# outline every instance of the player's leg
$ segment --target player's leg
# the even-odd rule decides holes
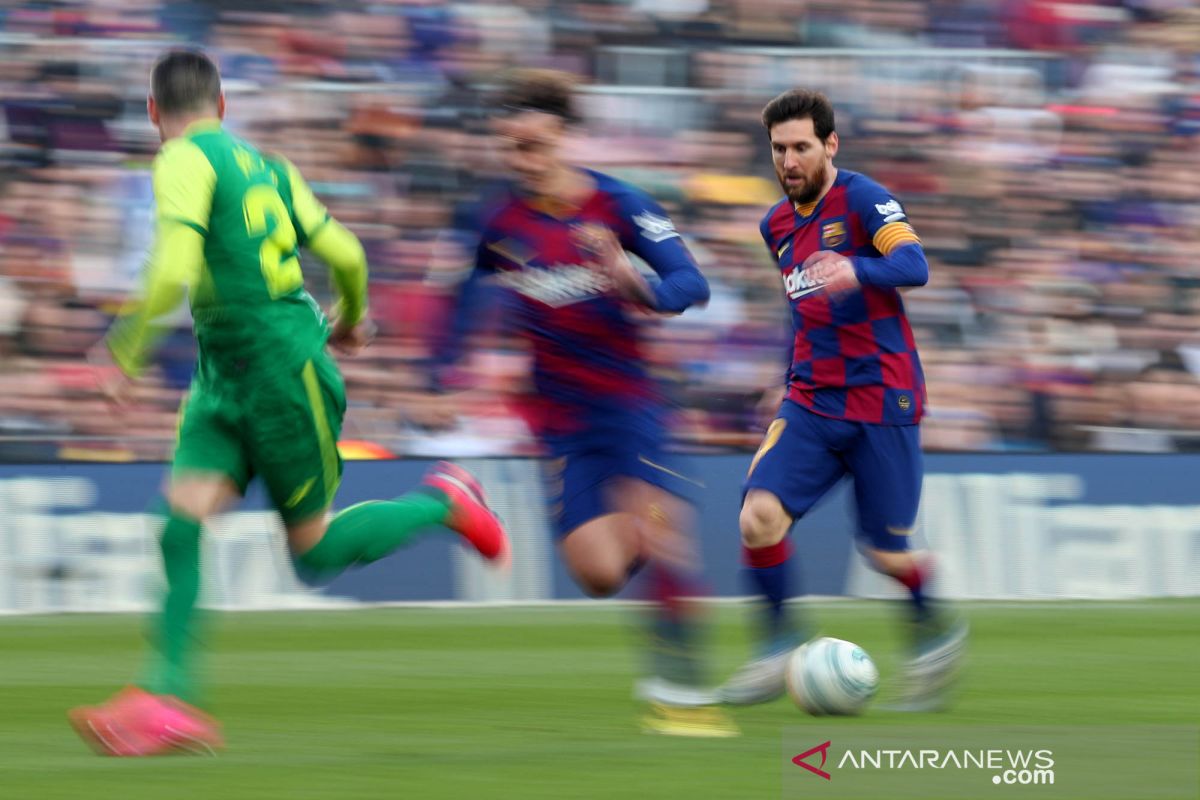
[[[793,592],[793,582],[789,566],[792,544],[788,535],[794,523],[794,517],[784,506],[778,495],[769,490],[756,488],[747,490],[739,516],[739,524],[745,573],[751,590],[764,597],[765,618],[762,623],[761,637],[767,641],[793,638],[795,627],[784,604]]]
[[[642,564],[641,553],[636,522],[631,515],[613,507],[609,487],[618,475],[619,464],[611,451],[601,446],[580,441],[559,443],[553,449],[553,457],[541,463],[549,511],[560,555],[576,584],[591,597],[608,597],[620,591]]]
[[[918,426],[888,426],[863,424],[861,436],[847,455],[854,478],[860,542],[861,549],[873,568],[893,578],[908,590],[910,617],[916,627],[925,628],[937,620],[938,615],[927,595],[931,571],[931,561],[928,554],[915,552],[912,546],[923,480],[923,458],[920,448]]]
[[[653,610],[649,624],[652,641],[652,670],[656,679],[639,683],[639,695],[653,703],[651,713],[642,721],[647,730],[674,735],[717,737],[737,735],[737,727],[713,706],[713,692],[699,685],[703,672],[699,664],[696,614],[683,599],[695,593],[697,561],[685,533],[688,504],[677,496],[629,475],[636,471],[629,462],[638,460],[637,438],[630,427],[623,436],[609,439],[621,445],[590,449],[578,448],[546,464],[547,490],[564,563],[582,589],[592,596],[609,596],[619,591],[643,566]]]
[[[156,648],[146,669],[142,683],[147,690],[157,694],[171,695],[192,704],[201,705],[201,690],[195,673],[202,620],[197,607],[201,579],[200,551],[202,525],[235,502],[244,491],[244,484],[218,472],[179,471],[175,469],[167,493],[166,514],[160,539],[166,582],[166,591],[154,634]]]
[[[327,580],[352,565],[371,563],[410,543],[417,536],[446,528],[459,532],[484,558],[502,563],[508,556],[508,540],[501,524],[487,506],[480,485],[465,469],[441,462],[433,467],[418,489],[395,499],[361,502],[330,517],[328,511],[341,479],[343,465],[336,444],[345,408],[343,383],[331,358],[323,353],[303,365],[298,374],[262,388],[250,400],[249,436],[253,463],[283,519],[299,574],[307,580]]]
[[[326,581],[351,566],[371,563],[407,545],[417,537],[448,528],[457,533],[484,558],[500,565],[506,565],[509,555],[508,537],[500,521],[488,506],[479,483],[463,467],[439,461],[427,474],[419,488],[391,500],[368,501],[351,506],[331,516],[327,508],[307,517],[284,516],[289,543],[299,574],[309,581]]]
[[[560,543],[564,561],[581,587],[594,596],[605,596],[618,592],[637,568],[643,564],[652,602],[647,624],[652,677],[639,681],[635,694],[650,705],[641,722],[645,731],[662,734],[706,738],[721,738],[739,735],[738,727],[715,705],[715,693],[703,684],[705,672],[701,656],[700,610],[691,601],[697,563],[686,551],[678,526],[667,521],[670,512],[663,510],[677,499],[666,496],[650,501],[651,520],[632,513],[612,513],[590,520],[574,530]],[[627,501],[638,495],[649,498],[650,494],[627,490]]]
[[[202,625],[197,603],[201,579],[200,550],[202,525],[208,518],[229,506],[243,493],[250,476],[236,431],[235,410],[204,389],[194,387],[181,410],[179,437],[163,510],[163,527],[159,538],[167,586],[151,635],[153,647],[140,680],[104,705],[73,710],[69,716],[79,733],[100,753],[133,756],[175,751],[210,752],[222,743],[218,727],[195,707],[202,701],[196,669]]]
[[[665,489],[653,475],[648,482],[643,480],[623,480],[614,485],[616,507],[629,509],[639,534],[648,598],[652,601],[645,613],[649,644],[650,677],[637,683],[637,696],[650,704],[642,725],[648,731],[672,735],[716,737],[737,736],[740,732],[732,720],[717,705],[716,692],[711,688],[706,607],[696,600],[708,592],[702,582],[702,565],[693,535],[695,514],[693,504],[677,494],[678,488]],[[674,476],[666,476],[668,485]]]
[[[647,613],[651,678],[638,683],[638,696],[652,704],[642,723],[648,731],[678,735],[725,737],[740,733],[732,720],[716,706],[717,698],[710,684],[705,607],[695,599],[708,593],[703,583],[701,561],[694,537],[695,507],[699,485],[687,476],[685,465],[665,449],[668,434],[660,416],[653,408],[625,423],[618,451],[620,476],[610,487],[610,505],[634,518],[650,603]]]
[[[693,600],[705,593],[701,580],[700,560],[690,533],[692,526],[692,508],[686,501],[656,486],[634,479],[619,479],[611,488],[613,506],[623,510],[637,537],[646,597],[650,602],[646,626],[649,636],[649,669],[654,680],[642,683],[642,692],[646,699],[669,703],[672,695],[676,696],[675,705],[711,705],[715,699],[709,685],[702,638],[702,609]]]
[[[701,579],[702,565],[694,538],[694,497],[697,485],[685,475],[685,466],[663,448],[665,433],[650,414],[637,426],[631,425],[624,440],[620,475],[609,487],[609,504],[631,517],[636,529],[648,598],[651,602],[648,624],[650,636],[651,669],[658,686],[669,690],[658,694],[692,696],[692,704],[711,705],[715,698],[709,686],[703,638],[704,615],[693,599],[707,593]]]
[[[912,654],[906,669],[905,705],[914,711],[942,707],[965,652],[966,623],[931,600],[928,595],[933,563],[930,555],[912,550],[912,537],[916,522],[923,479],[923,463],[918,426],[862,425],[862,435],[847,455],[854,476],[861,549],[873,568],[895,579],[909,594],[907,619],[911,634]]]
[[[749,704],[769,701],[783,694],[786,659],[791,650],[810,634],[805,624],[784,603],[799,592],[791,566],[791,543],[788,535],[795,520],[801,517],[845,475],[845,464],[837,451],[848,430],[848,423],[821,417],[785,401],[752,462],[744,486],[742,511],[739,517],[746,577],[751,591],[764,599],[756,654],[720,688],[722,700],[734,704]]]
[[[578,586],[591,597],[609,597],[621,591],[641,562],[636,519],[630,515],[622,513],[608,513],[585,522],[571,530],[559,543],[561,557]]]

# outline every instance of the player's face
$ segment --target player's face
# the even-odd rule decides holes
[[[832,158],[836,154],[838,145],[837,134],[833,133],[823,142],[816,136],[812,119],[793,119],[774,125],[770,130],[773,162],[777,178],[787,197],[794,203],[801,204],[810,203],[818,199],[826,188],[832,165]]]
[[[547,193],[555,176],[562,167],[561,148],[564,131],[564,121],[555,115],[532,111],[523,111],[500,120],[496,127],[501,139],[504,163],[516,178],[523,190],[536,194]]]

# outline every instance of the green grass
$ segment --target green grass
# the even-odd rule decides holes
[[[0,798],[7,800],[91,799],[392,798],[777,798],[781,795],[781,750],[785,726],[808,726],[821,735],[862,724],[979,726],[1036,723],[1079,725],[1194,724],[1200,719],[1200,601],[968,606],[973,628],[971,668],[954,713],[905,717],[873,709],[862,719],[813,720],[783,701],[733,712],[745,735],[735,740],[683,740],[640,735],[629,687],[637,666],[629,609],[599,606],[511,609],[387,609],[321,613],[229,614],[216,616],[210,668],[213,708],[225,725],[230,748],[218,759],[171,758],[134,761],[97,758],[75,737],[63,718],[68,706],[99,701],[135,673],[139,662],[141,619],[129,616],[67,616],[0,619]],[[854,601],[814,607],[825,632],[859,642],[873,654],[886,679],[895,673],[900,640],[891,607]],[[745,652],[744,609],[725,608],[717,614],[718,667],[724,675]]]

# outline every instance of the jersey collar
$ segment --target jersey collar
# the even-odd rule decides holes
[[[554,197],[529,195],[523,192],[518,188],[514,186],[512,192],[526,206],[536,212],[561,221],[572,219],[579,216],[593,201],[600,190],[599,181],[593,171],[581,168],[580,172],[584,173],[592,183],[590,192],[577,204]]]
[[[220,129],[222,122],[218,117],[208,117],[195,120],[188,125],[184,130],[182,136],[186,137],[197,133]]]
[[[823,198],[823,197],[806,204],[793,203],[793,205],[795,210],[801,217],[810,217]]]
[[[815,211],[832,189],[840,183],[842,176],[842,172],[835,167],[836,172],[834,180],[827,191],[815,200],[810,203],[804,204],[793,203],[793,209],[801,218],[810,218]]]

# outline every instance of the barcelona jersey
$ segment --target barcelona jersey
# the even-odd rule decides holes
[[[867,262],[877,269],[882,259],[905,247],[921,247],[901,205],[882,186],[863,175],[840,168],[832,188],[817,202],[800,207],[785,198],[770,210],[759,227],[764,240],[777,263],[791,310],[794,334],[792,359],[788,379],[788,398],[804,408],[827,417],[874,424],[903,425],[918,423],[926,406],[924,378],[913,335],[896,285],[863,279]],[[863,285],[856,289],[836,296],[811,279],[804,261],[817,251],[835,251],[851,259]]]
[[[659,389],[648,372],[637,307],[618,293],[579,242],[579,229],[599,225],[614,232],[624,250],[639,256],[653,271],[654,310],[673,314],[708,300],[709,288],[670,219],[654,200],[637,188],[609,176],[588,171],[596,190],[578,209],[526,196],[512,188],[503,191],[484,219],[475,266],[463,289],[456,328],[482,313],[480,291],[486,287],[499,291],[506,324],[530,343],[533,356],[537,411],[534,422],[543,438],[567,437],[605,428],[606,422],[638,409],[658,409],[663,403]]]

